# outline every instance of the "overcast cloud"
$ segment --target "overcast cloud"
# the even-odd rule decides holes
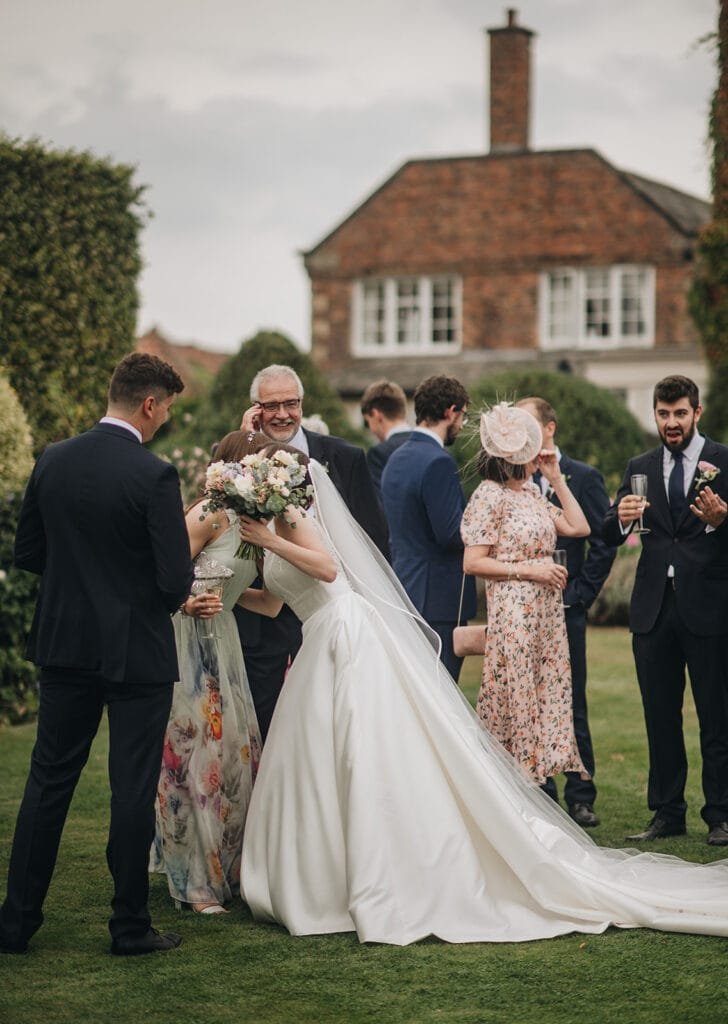
[[[305,348],[309,341],[308,283],[298,252],[311,247],[408,157],[482,153],[487,149],[486,38],[482,28],[505,25],[505,5],[487,0],[311,0],[265,0],[13,0],[5,0],[0,11],[0,129],[12,136],[37,136],[53,146],[88,150],[137,167],[136,182],[148,185],[147,202],[154,215],[142,238],[146,268],[141,283],[140,332],[155,324],[171,338],[231,351],[260,327],[281,328]],[[706,198],[709,194],[709,157],[706,145],[708,107],[716,76],[714,50],[697,41],[717,28],[718,0],[521,0],[518,22],[538,33],[532,47],[532,148],[594,147],[615,164]]]

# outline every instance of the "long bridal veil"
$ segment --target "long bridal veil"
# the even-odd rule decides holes
[[[728,861],[693,865],[674,857],[649,852],[602,849],[533,783],[481,725],[477,715],[438,659],[438,638],[417,613],[388,564],[349,513],[323,468],[314,461],[309,465],[315,493],[317,519],[352,589],[376,611],[378,627],[397,657],[391,675],[406,692],[411,712],[430,739],[431,757],[438,762],[459,809],[463,841],[481,865],[483,878],[499,891],[501,916],[506,905],[520,918],[518,926],[492,935],[485,920],[481,935],[476,922],[462,942],[483,938],[534,938],[571,931],[600,931],[612,924],[624,927],[649,927],[663,930],[728,935]],[[473,892],[473,914],[477,919],[479,892]],[[483,918],[493,911],[492,903],[482,909]]]

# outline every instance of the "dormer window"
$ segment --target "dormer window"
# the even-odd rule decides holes
[[[459,351],[461,343],[461,281],[456,276],[406,276],[408,277],[365,279],[354,282],[352,326],[353,324],[352,350],[355,355],[360,355],[417,353],[421,354]]]
[[[540,275],[540,343],[542,348],[570,348],[599,349],[634,346],[645,347],[654,345],[655,276],[653,267],[634,265],[616,265],[611,267],[582,269],[562,268]]]

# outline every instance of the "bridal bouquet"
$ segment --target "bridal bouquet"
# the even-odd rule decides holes
[[[203,514],[224,509],[256,519],[266,520],[278,515],[284,515],[288,507],[306,509],[312,504],[314,489],[308,480],[306,467],[295,454],[280,449],[271,455],[253,454],[244,457],[241,462],[215,462],[208,466],[205,480]],[[242,540],[235,557],[246,559],[262,558],[264,551],[256,545]]]

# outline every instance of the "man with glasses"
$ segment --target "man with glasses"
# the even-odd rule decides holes
[[[454,679],[458,680],[462,662],[453,652],[452,633],[457,624],[463,571],[463,545],[460,534],[460,524],[465,504],[455,461],[446,449],[451,446],[467,421],[468,393],[458,380],[445,376],[431,376],[417,386],[414,396],[416,426],[410,438],[389,456],[382,476],[381,489],[390,535],[393,567],[415,607],[442,640],[441,660]],[[476,609],[474,579],[466,577],[463,597],[461,622],[473,617]]]
[[[275,364],[264,368],[253,379],[250,391],[251,407],[243,414],[241,430],[260,430],[274,441],[294,446],[323,465],[352,515],[384,555],[388,558],[388,530],[382,509],[374,488],[363,450],[340,438],[307,430],[301,426],[304,389],[298,374],[288,366]],[[278,617],[273,620],[236,608],[235,613],[243,647],[251,690],[264,740],[281,689],[288,664],[298,651],[301,641],[301,623],[285,605]]]

